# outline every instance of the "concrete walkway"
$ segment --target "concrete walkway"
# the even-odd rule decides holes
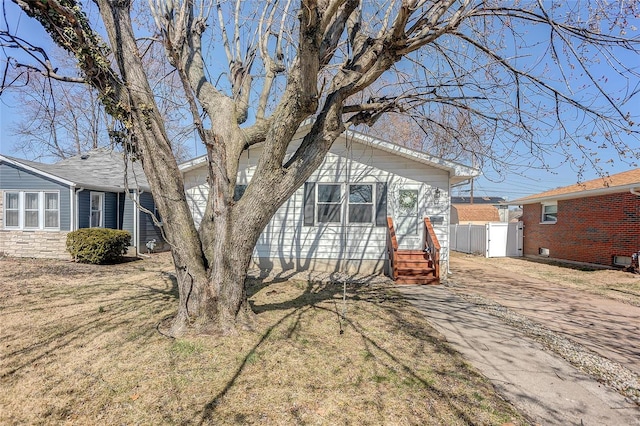
[[[424,313],[429,320],[468,361],[489,378],[500,393],[539,425],[640,425],[640,409],[616,392],[600,384],[530,339],[523,336],[518,330],[507,325],[498,318],[465,301],[445,286],[398,286],[405,297]]]
[[[546,281],[494,267],[471,256],[453,254],[451,261],[452,275],[450,281],[456,283],[454,291],[477,295],[491,300],[516,312],[575,342],[604,357],[618,363],[640,375],[640,307],[585,292],[578,289],[553,284]]]

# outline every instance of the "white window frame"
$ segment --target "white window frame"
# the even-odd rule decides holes
[[[23,221],[22,225],[24,229],[41,229],[42,225],[42,193],[35,191],[23,191],[22,221]],[[37,220],[36,226],[27,226],[27,213],[32,213],[35,212]],[[37,201],[37,205],[35,209],[31,208],[27,209],[27,198],[31,195],[35,195],[35,200]]]
[[[376,215],[377,196],[376,192],[377,188],[376,182],[315,182],[315,206],[314,221],[316,225],[353,225],[351,226],[375,225]],[[371,203],[350,203],[349,196],[350,187],[355,185],[363,185],[370,186],[372,190],[372,198]],[[371,209],[371,220],[367,222],[352,222],[349,220],[350,208],[351,204],[360,205],[370,205]],[[340,201],[333,203],[319,202],[319,196],[320,186],[325,185],[340,186]],[[340,221],[328,222],[319,220],[319,214],[321,206],[326,204],[334,204],[340,206]]]
[[[104,214],[105,192],[96,192],[90,191],[90,198],[89,221],[89,227],[91,228],[95,227],[104,228]],[[93,215],[94,211],[100,212],[100,223],[96,226],[93,225]],[[94,196],[98,196],[100,201],[99,202],[99,209],[94,209],[94,204],[93,202]]]
[[[374,183],[364,182],[360,182],[356,183],[351,183],[347,184],[347,190],[345,195],[347,207],[347,213],[345,216],[348,224],[365,225],[369,224],[373,225],[375,221],[376,193],[376,186]],[[350,190],[352,186],[367,186],[371,187],[371,201],[367,203],[361,203],[351,202],[350,197]],[[369,221],[363,222],[351,221],[350,216],[351,205],[360,206],[366,205],[370,207],[371,217]]]
[[[546,203],[541,203],[541,223],[546,224],[553,224],[557,223],[557,215],[558,213],[557,202],[548,202]],[[549,220],[547,216],[554,213],[549,213],[546,211],[546,207],[555,207],[555,220],[550,219]]]
[[[11,230],[48,230],[56,231],[60,230],[60,195],[59,191],[16,190],[3,190],[3,228]],[[53,211],[57,211],[57,226],[53,227],[45,227],[45,211],[49,212]],[[26,209],[26,194],[37,194],[37,209]],[[57,209],[46,209],[45,200],[46,202],[45,194],[52,194],[56,196],[57,200]],[[26,216],[27,212],[37,212],[38,221],[36,226],[26,226]],[[11,226],[7,224],[7,211],[13,211],[18,213],[18,222],[17,226]],[[18,195],[18,205],[17,209],[11,209],[7,208],[7,199],[9,194]]]
[[[315,216],[315,220],[316,224],[331,225],[339,225],[343,223],[344,209],[344,200],[345,196],[344,189],[344,184],[340,183],[332,182],[317,182],[315,186],[316,193],[315,196],[315,207],[316,211]],[[319,201],[320,186],[338,186],[340,189],[340,198],[338,202],[323,202]],[[322,205],[339,205],[339,221],[319,221],[320,207]]]
[[[21,195],[20,191],[4,191],[3,198],[3,220],[4,228],[9,229],[21,229],[21,216],[22,216],[20,207],[21,203]],[[7,225],[7,212],[10,211],[17,212],[17,217],[18,221],[17,225]],[[9,194],[13,194],[18,196],[17,201],[17,208],[13,209],[6,208],[8,204],[7,199]]]
[[[59,192],[49,191],[44,191],[42,197],[42,211],[43,209],[42,218],[42,225],[44,229],[59,230],[60,226],[60,197]],[[46,216],[48,212],[56,212],[56,226],[50,227],[46,226]],[[47,195],[56,195],[56,201],[57,209],[48,209],[46,202]]]

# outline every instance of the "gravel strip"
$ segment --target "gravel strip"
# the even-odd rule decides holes
[[[557,354],[585,373],[612,388],[635,403],[640,405],[640,376],[623,366],[599,355],[585,347],[570,340],[559,334],[548,329],[542,325],[491,300],[477,295],[471,295],[456,291],[457,295],[507,323],[543,345],[547,349]],[[445,285],[455,291],[456,284],[448,281]]]

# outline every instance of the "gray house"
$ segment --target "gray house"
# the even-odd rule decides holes
[[[82,155],[63,160],[51,165],[0,155],[0,254],[21,257],[70,258],[65,246],[67,233],[81,228],[98,227],[127,230],[132,234],[132,246],[129,253],[146,252],[148,241],[156,240],[158,249],[163,247],[163,239],[159,220],[155,223],[151,215],[158,217],[148,183],[139,163],[129,161],[125,162],[122,154],[107,148],[101,148]]]

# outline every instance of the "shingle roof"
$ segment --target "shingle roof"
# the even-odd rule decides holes
[[[559,199],[578,198],[598,195],[604,193],[625,192],[634,187],[640,187],[640,168],[616,174],[599,178],[569,186],[561,187],[511,201],[509,204],[529,204],[545,200]]]
[[[470,221],[483,222],[491,222],[500,221],[500,218],[498,210],[495,206],[487,204],[451,204],[456,209],[458,217],[458,222],[466,222]]]
[[[424,152],[415,150],[389,142],[383,140],[354,130],[347,130],[340,136],[350,142],[356,142],[367,146],[371,146],[397,156],[403,157],[423,164],[449,172],[451,184],[454,184],[480,175],[480,170],[455,162],[430,155]],[[203,155],[179,164],[179,168],[184,172],[203,166],[207,160],[207,156]],[[302,138],[309,130],[313,119],[307,119],[299,128],[294,138]]]
[[[489,197],[485,196],[481,197],[473,196],[473,204],[495,204],[495,205],[503,203],[506,201],[504,197],[495,197],[497,196]],[[451,199],[452,204],[471,204],[471,197],[467,196],[452,196]]]
[[[124,155],[109,148],[98,148],[85,154],[72,157],[53,164],[42,163],[9,157],[11,160],[74,183],[79,186],[96,189],[102,189],[114,191],[123,191],[125,187],[125,166]],[[130,189],[149,189],[149,185],[139,162],[133,162],[129,160],[126,165],[128,179],[127,184]]]

